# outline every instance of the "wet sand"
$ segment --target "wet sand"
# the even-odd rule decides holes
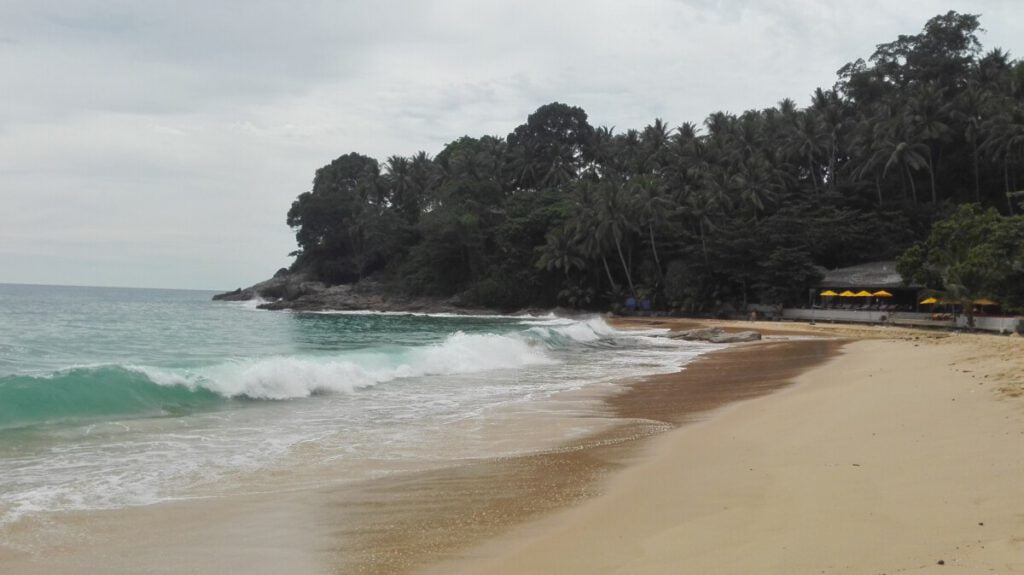
[[[648,441],[631,465],[601,483],[598,496],[520,527],[422,571],[429,574],[499,574],[853,573],[1024,573],[1024,388],[1024,339],[992,336],[944,334],[882,328],[784,326],[798,332],[854,337],[834,359],[796,375],[794,385],[753,401],[739,403]],[[772,357],[780,352],[769,343],[717,355],[686,370],[702,381],[743,355]],[[671,392],[658,392],[655,379],[646,398],[666,408],[658,410],[674,422],[693,420],[691,415],[675,416]],[[628,412],[642,410],[643,400],[626,396],[616,401]],[[761,380],[760,361],[751,361],[745,376]],[[776,373],[783,378],[795,374],[787,369]],[[746,328],[743,322],[724,327]]]
[[[461,556],[465,549],[520,524],[585,501],[601,493],[603,480],[634,462],[646,440],[681,423],[695,420],[726,404],[771,392],[788,384],[796,373],[827,360],[842,343],[831,340],[790,341],[735,347],[700,357],[680,373],[653,377],[631,383],[623,393],[609,399],[609,404],[623,424],[549,452],[497,460],[488,460],[458,468],[379,481],[356,506],[364,517],[355,523],[354,531],[342,533],[338,540],[348,544],[338,550],[335,563],[336,573],[399,573]],[[345,501],[352,513],[352,500]]]
[[[650,438],[686,422],[694,421],[731,402],[764,394],[784,386],[798,371],[825,361],[840,344],[834,341],[797,341],[738,346],[700,358],[682,372],[624,384],[624,390],[590,415],[598,432],[539,454],[495,459],[486,457],[457,466],[422,472],[402,473],[371,481],[267,491],[113,511],[70,514],[28,522],[4,533],[6,546],[0,546],[0,568],[19,573],[221,573],[405,573],[458,558],[478,544],[502,536],[514,528],[600,496],[609,477],[635,463]],[[519,432],[513,424],[502,431],[514,438]],[[553,424],[550,431],[556,438],[565,431]],[[522,426],[536,425],[538,421],[524,416]],[[309,486],[309,477],[298,483]]]

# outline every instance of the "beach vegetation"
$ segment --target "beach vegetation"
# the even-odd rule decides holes
[[[1010,308],[1018,308],[1024,305],[1024,216],[1002,216],[993,208],[984,209],[976,204],[966,204],[961,206],[949,217],[935,224],[927,239],[910,247],[898,260],[898,269],[906,281],[915,281],[927,286],[944,302],[958,304],[967,317],[969,326],[974,327],[974,302],[984,298],[999,302]]]
[[[307,272],[328,283],[348,283],[371,277],[413,294],[462,297],[467,303],[504,308],[560,305],[600,310],[620,305],[628,298],[649,301],[654,308],[706,313],[756,302],[777,305],[803,302],[822,270],[899,257],[911,276],[925,275],[935,289],[1000,293],[1010,307],[1024,302],[1006,290],[1008,247],[978,247],[949,230],[979,225],[1013,238],[1017,228],[994,224],[1021,211],[1024,152],[1024,63],[999,48],[984,50],[979,16],[950,11],[930,19],[919,33],[901,36],[839,69],[834,85],[813,90],[803,106],[789,97],[768,108],[712,112],[703,122],[672,125],[659,118],[644,127],[624,130],[595,125],[583,108],[559,102],[542,105],[508,134],[457,138],[434,155],[391,156],[382,163],[357,153],[345,154],[316,172],[311,190],[299,195],[287,214],[299,247],[292,269]]]

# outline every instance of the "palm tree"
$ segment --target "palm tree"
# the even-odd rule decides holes
[[[572,215],[567,224],[567,233],[571,233],[572,240],[580,254],[585,258],[591,260],[599,258],[605,271],[610,286],[613,292],[618,292],[618,286],[612,273],[606,257],[608,242],[608,238],[602,234],[599,226],[600,216],[596,198],[592,184],[586,180],[581,180],[574,188],[572,194]]]
[[[933,155],[934,147],[948,141],[949,126],[946,120],[949,107],[944,104],[943,94],[945,90],[934,84],[928,84],[915,89],[907,101],[905,112],[906,127],[904,131],[908,139],[924,144],[928,149],[925,155],[931,187],[932,202],[937,204],[937,193]]]
[[[645,171],[656,174],[661,172],[668,162],[667,155],[671,131],[663,120],[656,118],[653,124],[645,127],[641,135],[641,139],[644,150],[645,157],[643,161]]]
[[[707,243],[707,231],[716,229],[714,218],[721,208],[718,196],[709,190],[701,188],[686,194],[683,200],[682,211],[695,225],[697,234],[701,242],[702,252],[706,265],[710,265]]]
[[[564,226],[555,229],[546,235],[546,245],[536,248],[540,255],[536,263],[538,268],[550,271],[560,269],[564,272],[565,276],[568,277],[572,269],[585,269],[586,264],[583,258],[578,255],[571,231],[568,227]]]
[[[415,193],[412,175],[412,162],[407,158],[400,156],[390,156],[385,163],[385,173],[383,177],[389,191],[388,195],[389,203],[411,223],[415,222],[419,215],[420,209],[420,197]]]
[[[837,167],[839,155],[840,132],[845,124],[843,101],[834,90],[824,90],[817,88],[812,97],[812,106],[818,115],[829,140],[828,159],[828,180],[829,190],[834,192],[838,173]]]
[[[808,173],[814,192],[818,192],[819,167],[818,159],[830,149],[831,142],[818,115],[811,110],[803,110],[793,115],[793,123],[789,131],[785,147],[792,156],[802,158]]]
[[[1004,105],[1002,110],[984,123],[983,128],[988,135],[980,149],[994,159],[1001,159],[1003,164],[1005,191],[1010,213],[1014,212],[1012,198],[1013,190],[1011,184],[1011,161],[1024,154],[1024,106],[1016,103]]]
[[[982,133],[985,110],[990,99],[990,93],[982,88],[977,81],[972,80],[964,90],[957,96],[955,110],[951,113],[951,117],[962,125],[964,139],[969,143],[971,151],[974,197],[975,202],[981,203],[980,180],[980,146],[979,141]]]
[[[733,186],[739,191],[739,200],[741,204],[748,207],[753,215],[755,226],[759,220],[759,213],[765,210],[767,204],[773,202],[776,195],[775,191],[778,187],[777,181],[773,181],[772,169],[768,161],[762,157],[753,157],[741,163],[740,168],[732,177]]]
[[[907,178],[910,184],[913,199],[916,204],[918,199],[913,172],[924,168],[929,169],[927,156],[930,150],[925,144],[902,141],[884,140],[879,145],[876,152],[877,156],[884,159],[883,177],[894,167],[898,167]]]
[[[635,212],[645,224],[647,228],[653,256],[658,276],[659,284],[664,285],[664,276],[660,258],[658,253],[655,235],[655,229],[664,226],[668,219],[669,215],[675,211],[675,205],[665,194],[662,186],[652,177],[643,176],[633,181],[637,189],[633,197],[635,204]]]
[[[629,264],[622,249],[622,245],[628,234],[634,230],[634,221],[630,209],[630,205],[624,187],[609,181],[600,183],[598,189],[598,198],[597,228],[599,234],[611,240],[614,244],[627,279],[631,295],[635,298],[636,292]]]
[[[409,169],[409,184],[411,193],[418,198],[421,211],[428,211],[433,208],[433,203],[436,199],[434,191],[440,179],[440,170],[431,158],[424,151],[420,151],[411,158]]]

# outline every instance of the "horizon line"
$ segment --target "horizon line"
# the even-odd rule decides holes
[[[0,281],[0,285],[26,286],[33,287],[56,287],[79,288],[129,289],[141,289],[180,291],[211,291],[216,292],[220,289],[204,288],[157,287],[133,286],[99,285],[42,283],[30,282]]]

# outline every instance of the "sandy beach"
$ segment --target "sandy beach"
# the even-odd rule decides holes
[[[756,400],[731,405],[706,418],[653,439],[638,462],[606,481],[599,496],[577,507],[518,528],[506,536],[466,551],[457,560],[433,566],[424,573],[1008,573],[1024,572],[1024,406],[1021,400],[1024,339],[852,327],[793,325],[788,330],[853,338],[835,359],[797,375],[792,386]]]
[[[760,343],[736,345],[700,358],[679,373],[624,383],[625,392],[604,399],[605,407],[585,417],[601,419],[600,431],[551,450],[515,457],[482,459],[458,467],[400,474],[360,484],[332,485],[310,477],[274,478],[275,484],[295,482],[303,487],[48,519],[49,523],[6,531],[9,546],[0,546],[0,571],[23,573],[218,573],[538,573],[1008,573],[1024,571],[1024,339],[833,325],[709,322],[727,329],[756,329],[769,336]],[[694,323],[659,319],[635,324],[680,328]]]

